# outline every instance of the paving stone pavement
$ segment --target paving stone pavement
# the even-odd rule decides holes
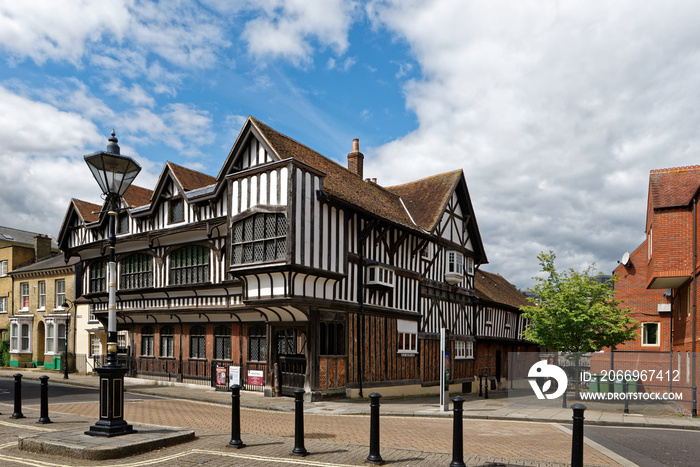
[[[248,447],[238,450],[229,448],[231,415],[230,394],[185,387],[157,388],[145,384],[141,390],[164,397],[125,402],[125,418],[129,423],[192,428],[198,437],[195,441],[117,461],[100,461],[99,465],[137,466],[169,463],[175,465],[362,465],[369,453],[369,419],[367,415],[346,415],[367,404],[349,404],[340,412],[327,403],[305,404],[305,447],[311,454],[303,458],[290,455],[294,442],[293,400],[286,398],[268,398],[246,395],[247,405],[254,407],[259,403],[268,410],[245,408],[241,410],[241,438]],[[464,462],[470,466],[482,466],[496,461],[505,464],[549,467],[569,465],[571,450],[571,436],[557,424],[509,420],[464,419]],[[439,417],[431,407],[427,416],[391,416],[383,414],[381,420],[381,455],[388,465],[427,466],[448,466],[452,458],[452,419],[445,414]],[[93,465],[98,463],[28,453],[17,449],[16,436],[43,430],[63,430],[87,427],[98,418],[98,404],[93,402],[50,403],[51,425],[36,425],[39,415],[38,406],[23,407],[25,419],[11,420],[12,406],[0,403],[0,465]],[[585,447],[585,465],[617,466],[622,464],[592,446]],[[96,382],[96,378],[82,377],[84,385]],[[421,412],[420,404],[414,405],[414,412]],[[74,384],[82,380],[71,375]],[[434,405],[423,399],[425,407]]]

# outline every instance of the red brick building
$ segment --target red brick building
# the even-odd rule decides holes
[[[684,167],[653,170],[650,174],[646,226],[646,239],[629,256],[629,260],[615,269],[614,273],[620,277],[620,281],[616,283],[617,297],[634,310],[632,316],[641,323],[638,339],[618,347],[618,350],[650,350],[684,352],[693,352],[698,350],[693,337],[699,333],[696,305],[699,293],[697,281],[699,223],[697,205],[700,194],[700,166]]]

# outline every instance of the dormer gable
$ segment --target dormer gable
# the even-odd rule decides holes
[[[467,186],[462,169],[399,185],[386,188],[399,197],[417,226],[430,233],[438,236],[472,252],[475,264],[485,264],[487,261]]]

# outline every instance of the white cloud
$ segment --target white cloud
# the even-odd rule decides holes
[[[48,60],[67,60],[75,64],[81,60],[87,43],[102,39],[103,35],[120,41],[126,31],[129,21],[129,14],[125,2],[119,1],[102,2],[70,0],[36,0],[29,2],[1,2],[0,7],[0,46],[12,54],[20,61],[28,57],[40,64]]]
[[[622,252],[635,248],[643,237],[648,172],[653,168],[697,163],[698,143],[695,130],[700,126],[700,110],[688,104],[700,98],[700,65],[694,45],[700,40],[700,31],[689,18],[697,17],[697,7],[691,2],[662,3],[614,2],[457,2],[445,0],[432,2],[371,2],[367,10],[376,27],[385,27],[409,44],[423,75],[405,85],[407,107],[417,115],[419,126],[415,131],[378,149],[378,159],[367,159],[365,171],[400,182],[463,167],[491,265],[484,266],[520,285],[528,285],[537,268],[536,255],[540,250],[556,250],[560,266],[581,268],[592,261],[609,273]]]
[[[135,106],[153,107],[156,103],[154,98],[149,95],[139,84],[134,84],[129,88],[124,86],[121,80],[113,79],[104,85],[105,90],[110,94],[119,97],[122,101]]]
[[[131,144],[160,144],[174,149],[185,156],[201,156],[199,147],[212,143],[214,139],[211,115],[207,112],[190,105],[181,103],[173,103],[166,106],[158,113],[148,108],[138,108],[128,115],[119,117],[117,125],[124,133],[128,133]]]
[[[264,0],[242,2],[241,9],[251,11],[256,17],[246,23],[242,36],[247,43],[249,51],[255,56],[262,57],[283,58],[297,64],[305,64],[312,61],[313,41],[317,41],[320,47],[330,47],[338,54],[343,53],[348,47],[348,32],[353,22],[352,14],[356,7],[355,3],[341,0]]]

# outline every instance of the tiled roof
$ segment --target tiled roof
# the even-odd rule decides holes
[[[134,207],[138,207],[146,205],[150,203],[151,198],[154,192],[151,190],[134,185],[130,185],[126,191],[123,196],[124,201],[129,205]]]
[[[99,217],[98,212],[102,210],[102,207],[98,205],[81,200],[73,198],[71,201],[74,205],[78,213],[82,218],[85,223],[90,223],[98,221]]]
[[[206,174],[178,165],[169,161],[165,163],[171,170],[174,176],[185,191],[188,191],[204,187],[216,183],[216,178]]]
[[[649,201],[653,209],[688,206],[693,196],[700,186],[700,166],[696,165],[692,166],[653,170],[650,172],[649,193]]]
[[[454,190],[462,174],[462,169],[429,177],[405,184],[387,187],[388,190],[400,197],[417,225],[427,231],[432,231],[438,223],[450,197]]]
[[[80,257],[74,256],[70,258],[67,265],[63,253],[58,255],[41,261],[36,262],[14,269],[11,274],[21,274],[26,272],[41,271],[41,270],[58,269],[72,266],[80,261]]]
[[[8,227],[0,226],[0,240],[20,244],[24,244],[32,246],[34,245],[34,237],[41,234],[12,228]],[[58,248],[56,241],[52,240],[51,248],[54,249]]]
[[[523,306],[531,305],[527,298],[510,283],[501,276],[497,274],[490,273],[479,269],[475,273],[475,292],[478,298],[484,300],[513,307],[518,309]]]
[[[324,190],[329,195],[339,198],[379,217],[387,219],[397,224],[416,229],[415,225],[404,208],[399,197],[386,189],[376,184],[362,180],[360,176],[344,167],[302,144],[280,133],[250,116],[251,121],[269,145],[281,159],[294,158],[315,168],[325,173]]]

